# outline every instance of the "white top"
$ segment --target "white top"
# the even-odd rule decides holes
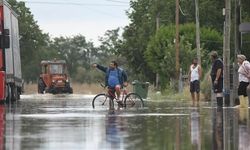
[[[190,67],[191,74],[190,77],[190,81],[192,82],[196,80],[199,80],[199,68],[198,70],[199,66],[198,64],[195,68],[194,64],[193,63]]]
[[[240,66],[238,70],[239,76],[239,82],[249,82],[250,72],[250,63],[248,61],[244,61]]]

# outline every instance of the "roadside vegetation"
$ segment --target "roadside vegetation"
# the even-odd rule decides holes
[[[99,63],[105,65],[111,60],[118,60],[118,62],[128,73],[129,81],[138,80],[144,82],[150,82],[152,86],[155,85],[156,72],[160,77],[160,90],[163,95],[171,95],[177,91],[172,91],[171,82],[175,77],[175,47],[174,43],[175,35],[175,2],[167,0],[131,0],[127,13],[130,23],[123,28],[111,29],[107,31],[104,35],[100,35],[100,46],[95,46],[93,42],[86,40],[85,36],[80,34],[70,37],[62,37],[51,38],[48,33],[44,33],[39,27],[30,9],[26,7],[25,2],[18,2],[15,0],[7,0],[19,16],[20,38],[21,53],[23,76],[26,84],[31,83],[36,84],[40,71],[39,65],[41,60],[58,58],[66,60],[69,69],[69,73],[74,83],[78,83],[80,87],[89,89],[80,85],[91,85],[104,80],[103,74],[98,71],[91,68],[91,63]],[[203,73],[208,72],[211,63],[209,60],[208,53],[213,50],[217,50],[221,57],[223,45],[223,27],[224,17],[221,13],[224,6],[224,1],[212,0],[200,0],[199,3],[201,34],[201,48]],[[195,30],[195,5],[193,0],[187,0],[179,2],[182,9],[180,16],[180,63],[183,70],[183,74],[187,74],[188,68],[191,62],[192,58],[196,57]],[[242,22],[250,21],[250,8],[249,10],[250,0],[242,0]],[[243,46],[243,53],[250,59],[250,42],[250,35],[244,35]],[[207,99],[209,88],[209,84],[207,75],[203,75],[202,90],[205,99]],[[185,87],[184,93],[178,95],[173,94],[173,98],[180,99],[185,99],[190,97],[189,93]],[[156,19],[158,16],[160,25],[158,30],[156,30]],[[233,56],[233,48],[231,54]]]

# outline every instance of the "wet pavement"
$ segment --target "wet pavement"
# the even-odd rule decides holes
[[[9,106],[0,105],[0,150],[81,150],[172,150],[249,150],[250,146],[249,109],[240,108],[229,108],[219,109],[212,107],[210,103],[201,103],[200,108],[190,107],[190,103],[186,102],[180,102],[167,100],[163,101],[147,100],[145,109],[116,109],[113,111],[106,109],[93,109],[91,105],[92,95],[72,95],[22,95],[21,100],[16,103]]]

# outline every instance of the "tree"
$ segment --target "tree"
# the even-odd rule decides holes
[[[84,36],[82,35],[76,35],[78,36],[68,37],[62,37],[54,38],[51,46],[56,52],[57,50],[58,56],[61,60],[62,59],[66,60],[68,67],[69,72],[72,77],[74,78],[77,73],[77,68],[81,67],[86,69],[90,69],[91,63],[92,58],[95,58],[96,53],[97,55],[97,50],[91,42],[87,42]]]
[[[130,67],[131,67],[137,76],[137,78],[139,78],[142,80],[147,80],[154,81],[155,76],[153,72],[149,69],[147,64],[144,58],[143,54],[147,46],[147,44],[150,38],[155,32],[155,18],[154,14],[150,13],[151,9],[151,6],[154,6],[154,1],[150,0],[140,0],[136,1],[131,1],[130,4],[132,11],[128,13],[129,19],[130,17],[131,23],[124,29],[123,38],[124,38],[122,47],[120,51],[121,54],[125,57],[126,57]]]
[[[158,0],[140,0],[134,1],[130,0],[130,9],[127,13],[131,23],[125,27],[123,35],[123,44],[120,51],[122,55],[126,57],[130,66],[136,74],[141,74],[143,79],[153,82],[155,81],[155,71],[151,70],[144,55],[149,43],[151,37],[155,35],[156,31],[156,17],[158,17],[160,21],[160,26],[172,25],[175,21],[175,5],[174,1],[164,0],[166,1]],[[200,23],[201,27],[209,27],[221,32],[223,31],[223,22],[224,18],[221,14],[221,11],[224,5],[224,1],[210,0],[212,1],[204,0],[200,0]],[[195,6],[193,0],[186,0],[180,2],[180,8],[183,13],[180,16],[180,24],[184,24],[190,22],[195,22]]]
[[[175,26],[171,25],[167,26],[163,26],[157,31],[156,35],[152,37],[144,54],[149,66],[154,72],[159,72],[161,79],[161,87],[164,89],[167,83],[169,83],[170,79],[175,77],[175,49],[174,45],[175,31]],[[180,63],[184,73],[187,73],[192,59],[196,57],[195,44],[195,24],[185,24],[180,26],[180,58],[181,62]],[[222,35],[218,32],[210,28],[206,28],[202,27],[201,32],[202,56],[205,56],[202,58],[203,66],[205,68],[208,66],[207,62],[209,61],[209,57],[206,57],[210,51],[214,49],[218,50],[222,50],[221,46],[222,44]]]
[[[118,56],[120,55],[119,50],[121,46],[122,40],[119,34],[120,28],[116,28],[118,29],[111,30],[107,30],[104,35],[104,36],[99,38],[100,43],[101,41],[100,50],[101,50],[107,54],[110,55],[114,55]]]
[[[18,2],[15,0],[8,0],[9,3],[17,14],[18,14],[19,26],[20,41],[21,57],[22,74],[25,81],[36,81],[38,77],[40,71],[39,66],[41,58],[46,56],[46,53],[51,53],[48,49],[50,41],[48,34],[44,34],[37,24],[29,8],[26,7],[24,2]]]

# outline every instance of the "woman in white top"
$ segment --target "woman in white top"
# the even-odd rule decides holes
[[[192,105],[195,106],[195,102],[197,102],[197,106],[199,105],[200,93],[200,84],[201,72],[201,68],[199,64],[198,63],[198,59],[196,58],[194,58],[189,70],[189,75],[190,87],[190,91],[192,99]],[[196,94],[196,100],[195,97],[195,92]]]
[[[239,82],[238,93],[240,101],[240,106],[242,107],[246,107],[248,105],[247,102],[247,86],[249,85],[250,73],[250,63],[247,61],[245,56],[243,55],[237,55],[237,59],[239,66],[238,72],[239,74]]]

